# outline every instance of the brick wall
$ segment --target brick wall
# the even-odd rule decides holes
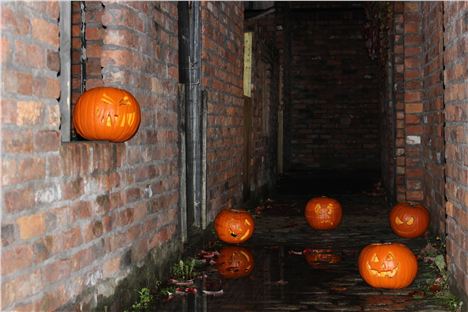
[[[405,145],[405,121],[404,84],[404,3],[400,2],[395,2],[393,7],[394,19],[394,34],[393,54],[394,62],[394,81],[395,113],[396,120],[395,125],[395,152],[396,164],[395,173],[396,201],[404,201],[406,197]]]
[[[468,65],[466,52],[468,48],[468,39],[466,35],[468,31],[468,2],[444,2],[444,23],[445,27],[444,38],[445,49],[444,54],[444,80],[445,86],[444,95],[446,124],[445,131],[446,182],[445,186],[447,201],[446,205],[447,221],[447,258],[449,263],[448,267],[453,277],[452,284],[465,299],[465,304],[468,304],[468,110],[467,106],[468,96]]]
[[[290,150],[286,166],[292,169],[304,170],[316,168],[325,169],[373,169],[378,171],[380,167],[379,130],[379,84],[377,80],[377,62],[372,62],[368,55],[362,33],[365,18],[363,9],[343,8],[336,10],[317,7],[313,4],[303,4],[304,7],[291,8],[292,29],[288,29],[291,36],[291,54],[290,64],[285,64],[285,70],[289,70],[290,85],[289,89],[290,103],[290,119],[286,126],[290,130],[285,142],[290,142]]]
[[[249,136],[250,152],[248,163],[249,165],[249,189],[253,199],[258,199],[267,194],[267,191],[273,187],[275,181],[277,149],[277,109],[279,93],[279,65],[278,53],[276,48],[275,23],[275,15],[271,14],[262,18],[251,20],[253,21],[246,20],[245,27],[246,31],[253,32],[252,82],[251,113],[252,117],[251,132]]]
[[[423,97],[422,70],[421,72],[422,60],[421,52],[422,36],[420,29],[421,18],[420,13],[420,3],[416,2],[404,2],[404,92],[404,107],[405,117],[404,121],[405,139],[405,200],[412,201],[421,201],[424,199],[423,180],[424,174],[422,158],[423,149],[422,144],[422,139],[423,129],[421,123],[421,115],[423,111],[423,106],[422,101]]]
[[[436,232],[445,232],[445,208],[444,149],[444,132],[443,75],[443,2],[422,2],[421,7],[422,45],[421,49],[422,65],[421,69],[423,74],[422,84],[423,90],[422,98],[423,110],[421,116],[416,120],[422,127],[422,136],[421,143],[423,147],[422,158],[424,169],[424,204],[431,212],[432,229]]]
[[[207,164],[207,202],[208,222],[212,220],[219,210],[226,207],[236,207],[241,203],[242,187],[243,153],[243,98],[242,83],[243,75],[243,8],[241,2],[201,2],[202,42],[202,88],[208,91]]]
[[[77,142],[62,144],[60,137],[60,112],[58,99],[60,95],[58,46],[59,42],[59,7],[57,2],[11,2],[2,5],[2,76],[10,79],[2,79],[2,191],[2,310],[54,310],[66,304],[72,305],[77,297],[87,310],[97,295],[110,295],[118,280],[126,276],[134,265],[140,264],[150,251],[178,244],[178,165],[176,92],[177,84],[177,3],[161,2],[103,3],[102,20],[106,30],[101,33],[103,45],[87,56],[100,58],[102,68],[103,84],[122,87],[132,92],[140,103],[142,110],[142,122],[137,134],[129,143],[115,144],[103,142]]]

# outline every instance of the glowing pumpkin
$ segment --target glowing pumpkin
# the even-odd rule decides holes
[[[389,220],[391,227],[395,234],[401,237],[408,238],[414,238],[423,235],[426,231],[429,225],[430,217],[428,210],[424,207],[420,205],[413,205],[409,203],[399,203],[392,208],[389,215]]]
[[[311,249],[304,251],[304,255],[308,264],[312,267],[316,269],[322,269],[334,264],[341,262],[341,256],[336,254],[330,249]]]
[[[417,273],[418,268],[417,259],[410,249],[404,245],[399,243],[385,243],[381,244],[377,243],[366,246],[361,252],[358,261],[359,271],[362,278],[370,285],[376,288],[382,288],[395,289],[404,288],[410,285],[413,281]]]
[[[234,279],[244,277],[250,274],[254,267],[254,261],[252,253],[247,249],[242,247],[232,246],[221,248],[220,253],[215,264],[219,274],[224,278],[229,279]]]
[[[79,98],[73,110],[73,125],[79,135],[88,140],[106,140],[114,142],[123,142],[130,139],[137,131],[140,124],[141,116],[140,108],[138,103],[131,93],[121,89],[109,87],[98,87],[84,92]]]
[[[311,227],[315,229],[322,230],[334,229],[340,224],[342,217],[342,209],[341,204],[336,200],[328,197],[322,196],[324,197],[317,197],[310,200],[308,202],[305,209],[305,215],[306,219]]]
[[[248,240],[252,236],[254,229],[254,221],[250,213],[244,210],[228,209],[223,209],[216,217],[214,223],[215,230],[217,235],[219,239],[227,243],[242,243]]]

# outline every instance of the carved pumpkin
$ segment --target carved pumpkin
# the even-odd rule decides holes
[[[358,262],[359,270],[362,278],[370,285],[376,288],[384,288],[395,289],[407,287],[412,283],[416,275],[418,268],[417,259],[410,249],[404,245],[399,243],[384,243],[382,244],[372,244],[367,246],[361,251]]]
[[[342,217],[342,208],[340,204],[337,200],[323,196],[314,198],[308,201],[305,211],[305,215],[306,219],[311,227],[315,229],[322,230],[334,229],[340,224]]]
[[[241,247],[233,246],[229,246],[221,249],[218,258],[216,262],[216,266],[219,274],[224,278],[229,279],[234,279],[247,276],[252,272],[254,265],[254,261],[252,253],[248,249]]]
[[[328,267],[329,265],[336,264],[341,262],[341,256],[336,254],[330,249],[312,249],[304,251],[304,255],[308,264],[312,267],[316,269],[322,269]]]
[[[414,238],[423,235],[426,231],[429,225],[430,218],[429,213],[427,209],[420,205],[413,205],[409,203],[399,203],[393,207],[389,215],[389,220],[391,227],[395,234],[401,237],[408,238]]]
[[[130,139],[137,131],[140,124],[141,116],[139,105],[131,93],[121,89],[109,87],[98,87],[87,91],[80,96],[74,108],[73,115],[73,125],[79,135],[88,140],[106,140],[114,142],[123,142]]]
[[[254,229],[254,221],[250,213],[244,210],[227,209],[223,209],[216,217],[214,223],[216,233],[219,239],[227,243],[241,243],[246,241],[252,236]]]

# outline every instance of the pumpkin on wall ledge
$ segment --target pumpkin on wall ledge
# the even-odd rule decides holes
[[[114,142],[123,142],[132,138],[137,131],[141,120],[141,113],[139,105],[137,101],[132,94],[124,90],[112,87],[98,87],[85,91],[79,98],[73,110],[73,125],[79,135],[88,140],[102,140]]]
[[[430,218],[429,211],[424,207],[418,204],[404,203],[399,203],[394,206],[390,212],[389,216],[389,220],[391,227],[395,234],[401,237],[406,238],[415,238],[423,235],[426,231],[429,225]]]
[[[308,202],[305,209],[305,216],[307,221],[312,228],[319,230],[329,230],[337,228],[341,221],[342,217],[342,209],[341,205],[337,200],[324,196],[320,197],[310,199]]]
[[[227,243],[231,243],[235,244],[242,243],[248,240],[252,236],[254,229],[254,220],[250,213],[244,210],[230,209],[224,209],[219,212],[215,219],[214,224],[215,230],[217,235],[219,239]]]
[[[358,265],[360,274],[364,281],[373,287],[377,288],[398,289],[407,287],[413,282],[418,270],[418,266],[416,257],[410,249],[401,243],[375,243],[364,247],[359,256]]]

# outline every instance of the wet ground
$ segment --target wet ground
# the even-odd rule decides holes
[[[295,187],[281,188],[272,196],[272,200],[257,209],[255,218],[256,226],[255,233],[249,241],[241,246],[243,253],[253,257],[253,268],[248,276],[232,279],[221,278],[215,265],[208,265],[202,278],[196,280],[197,294],[189,294],[178,296],[167,302],[156,307],[156,311],[432,311],[450,311],[445,304],[433,298],[426,296],[422,299],[418,299],[423,279],[431,275],[428,266],[419,261],[420,268],[415,282],[408,288],[397,290],[376,289],[369,286],[361,279],[356,265],[359,252],[365,245],[375,242],[399,241],[407,244],[416,255],[426,244],[426,239],[420,238],[411,240],[401,239],[394,235],[388,225],[387,216],[388,212],[383,197],[373,190],[366,193],[357,190],[352,187],[337,194],[326,194],[339,200],[343,207],[343,221],[338,229],[331,231],[316,231],[309,227],[303,216],[304,205],[309,197],[319,195],[307,192],[304,180]],[[224,245],[216,242],[212,235],[204,240],[203,246],[193,246],[192,256],[201,249],[221,251]],[[319,253],[319,249],[327,255],[320,260],[310,255]],[[206,294],[202,290],[208,290],[218,295]]]

